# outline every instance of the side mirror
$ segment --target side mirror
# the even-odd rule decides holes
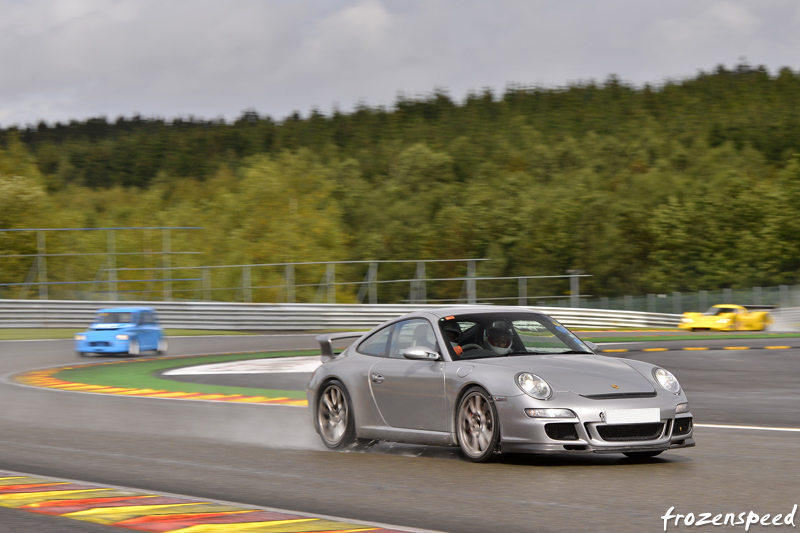
[[[414,360],[440,360],[440,355],[436,352],[428,348],[420,346],[413,346],[404,350],[402,354],[404,358]]]
[[[584,345],[585,343],[592,351],[596,352],[598,351],[598,347],[597,346],[594,342],[588,341],[584,341]]]

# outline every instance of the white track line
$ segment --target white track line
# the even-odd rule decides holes
[[[759,426],[731,425],[705,424],[694,424],[694,427],[714,428],[721,429],[744,429],[768,431],[796,432],[800,434],[800,428],[773,427]]]

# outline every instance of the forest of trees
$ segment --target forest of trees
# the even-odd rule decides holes
[[[0,130],[0,229],[202,226],[204,230],[173,230],[171,249],[203,253],[173,257],[172,265],[235,265],[285,262],[481,258],[479,276],[547,276],[578,268],[593,276],[582,281],[581,292],[603,297],[800,283],[800,73],[785,67],[776,73],[742,64],[729,69],[722,66],[689,79],[636,87],[611,76],[602,83],[586,82],[559,88],[511,86],[500,95],[484,89],[455,102],[443,89],[417,98],[399,97],[391,109],[363,105],[351,112],[294,114],[279,120],[248,110],[232,123],[191,118],[99,118]],[[0,283],[18,283],[30,276],[32,258],[38,244],[30,232],[0,232]],[[118,234],[116,250],[145,254],[118,258],[118,267],[158,267],[161,234],[141,231]],[[48,254],[105,252],[106,237],[99,231],[48,234]],[[54,257],[48,259],[48,280],[85,280],[94,278],[102,256]],[[567,279],[540,280],[531,293],[559,295],[569,290]],[[443,283],[427,288],[430,299],[458,298],[460,285]],[[463,264],[443,263],[427,271],[429,277],[463,276]],[[280,285],[282,270],[254,272],[254,286]],[[413,266],[385,266],[380,277],[408,277]],[[229,270],[214,285],[236,287],[241,273]],[[319,282],[324,266],[298,277],[297,284]],[[274,301],[281,297],[273,288],[254,292],[256,301]],[[498,296],[516,295],[516,283],[498,284]],[[403,291],[383,290],[382,301],[397,301]],[[298,301],[312,301],[316,289],[298,290]],[[352,301],[356,287],[337,292],[341,302]],[[17,297],[16,289],[0,288],[0,297]],[[220,293],[214,298],[236,298],[233,293]],[[364,274],[351,266],[353,280]]]

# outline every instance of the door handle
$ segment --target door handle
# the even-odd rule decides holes
[[[385,378],[381,374],[375,373],[371,373],[371,378],[372,382],[379,384],[384,382]]]

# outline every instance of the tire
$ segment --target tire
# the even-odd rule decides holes
[[[135,356],[140,354],[140,346],[138,340],[132,338],[129,342],[128,350],[128,354],[132,356]]]
[[[167,353],[168,349],[168,342],[166,338],[162,337],[161,337],[158,342],[157,353],[159,355],[164,355]]]
[[[90,353],[88,352],[75,351],[76,355],[80,357],[86,357],[90,355]]]
[[[629,458],[634,459],[644,459],[651,458],[657,456],[665,450],[659,450],[657,451],[652,451],[630,452],[623,452],[623,454]]]
[[[488,393],[479,387],[473,387],[467,391],[460,401],[456,414],[456,433],[459,446],[464,456],[472,462],[486,462],[490,460],[497,448],[500,436],[498,415],[494,406],[489,397]]]
[[[354,419],[351,400],[343,384],[336,379],[325,383],[317,397],[316,414],[316,423],[318,432],[324,443],[329,449],[341,449],[355,442]]]

